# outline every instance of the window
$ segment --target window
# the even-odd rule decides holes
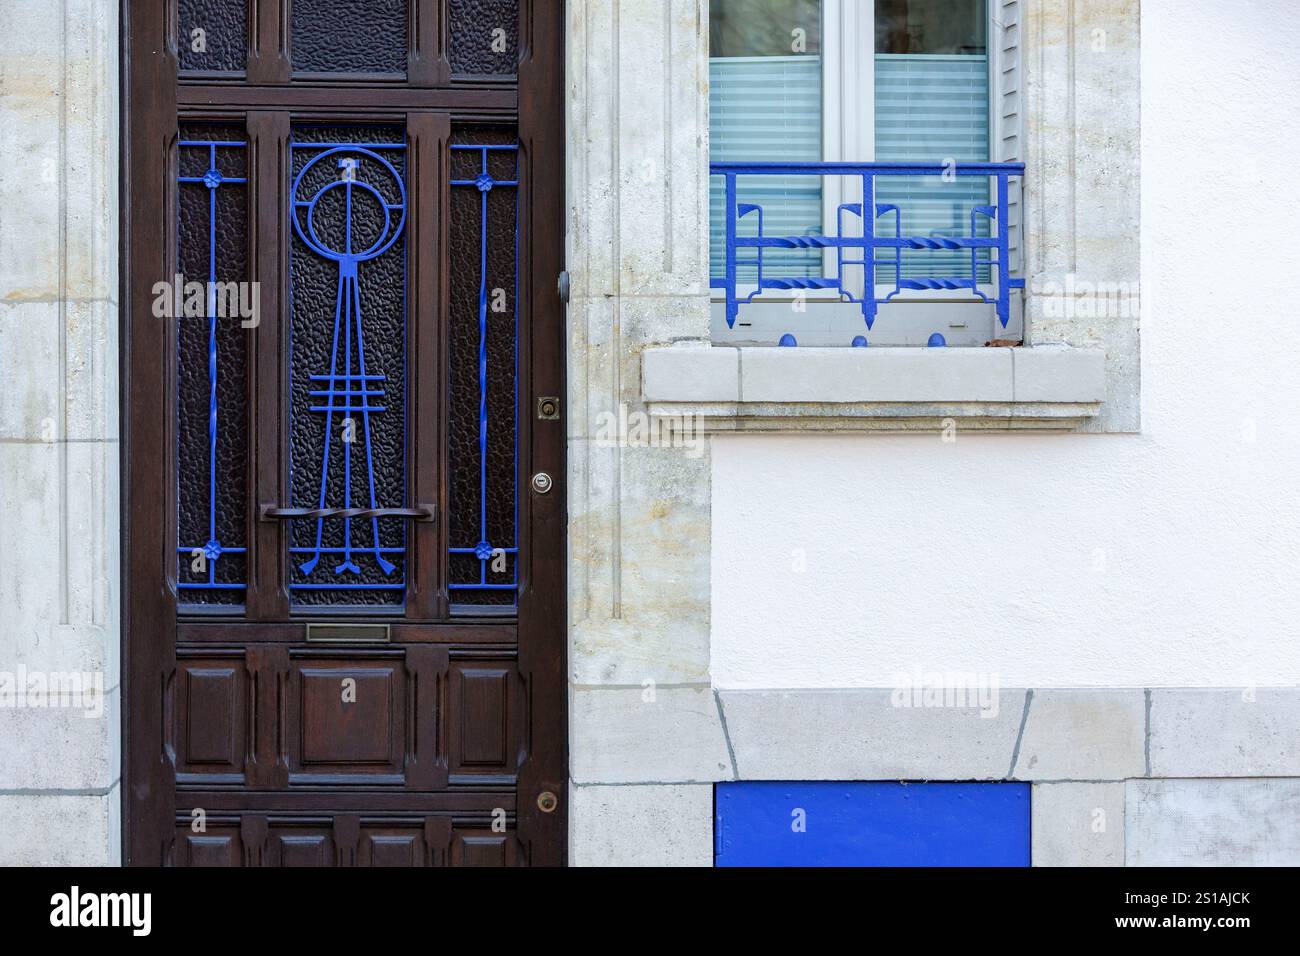
[[[821,23],[821,0],[712,0],[710,20],[710,126],[712,161],[768,161],[817,162],[823,158]],[[817,177],[761,177],[746,179],[742,201],[763,205],[768,232],[783,235],[810,235],[822,232],[822,186]],[[821,274],[821,257],[817,250],[774,251],[765,261],[773,275],[808,276]],[[720,183],[711,184],[710,252],[715,271],[724,251],[723,219],[724,191]],[[741,275],[752,280],[756,274],[755,266],[745,265]]]
[[[1000,143],[1019,141],[1000,130],[1005,112],[991,103],[991,76],[1000,75],[999,98],[1014,94],[1019,78],[1006,70],[1005,44],[989,43],[1006,25],[991,22],[989,5],[1008,6],[1000,0],[712,0],[710,18],[710,161],[785,163],[854,162],[941,164],[944,168],[1014,159]],[[867,261],[860,246],[839,250],[819,237],[863,235],[861,176],[801,174],[736,177],[736,236],[812,237],[786,247],[747,248],[735,254],[735,282],[744,313],[730,329],[715,302],[715,340],[738,344],[748,340],[775,341],[788,331],[800,331],[799,344],[847,344],[865,329],[862,312],[849,299],[867,295]],[[1000,271],[990,250],[981,249],[972,267],[972,249],[888,249],[874,256],[873,287],[889,320],[873,326],[872,344],[924,344],[935,330],[956,344],[979,344],[994,336],[993,309],[986,301]],[[875,204],[894,208],[871,223],[877,237],[988,237],[997,225],[987,211],[998,199],[995,177],[937,174],[921,176],[880,176],[875,181]],[[726,202],[724,177],[711,177],[710,256],[714,280],[726,272]],[[944,278],[972,275],[974,288],[942,288]],[[760,252],[763,279],[782,280],[755,296]],[[809,303],[806,313],[790,309],[792,298]],[[915,288],[897,289],[896,279],[911,280]],[[1018,182],[1008,198],[1014,206]]]
[[[989,77],[984,0],[875,0],[875,160],[885,162],[985,162],[989,160]],[[877,186],[876,202],[898,205],[904,235],[955,236],[968,235],[972,208],[988,202],[987,180],[973,178],[903,177],[881,179]],[[904,252],[902,270],[905,276],[941,276],[960,271],[962,252]],[[878,265],[877,282],[893,281],[886,265]],[[880,223],[887,235],[897,235],[887,218]],[[976,219],[980,233],[987,234],[988,219]],[[988,269],[981,268],[980,281],[988,281]]]

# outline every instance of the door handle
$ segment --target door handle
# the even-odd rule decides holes
[[[360,519],[394,517],[407,518],[422,522],[432,522],[435,517],[435,509],[433,505],[419,505],[413,508],[327,508],[311,509],[262,504],[259,510],[259,520],[264,521],[296,519],[353,518]]]

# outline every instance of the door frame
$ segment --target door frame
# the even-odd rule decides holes
[[[177,626],[173,518],[159,503],[160,463],[162,487],[174,487],[174,363],[157,361],[157,342],[173,335],[151,312],[154,282],[174,274],[174,160],[177,136],[178,89],[175,0],[121,0],[120,259],[121,342],[120,347],[121,494],[122,858],[126,865],[160,865],[174,836],[175,777],[167,756],[160,675],[174,651]],[[557,287],[565,244],[565,125],[564,48],[565,4],[547,0],[520,0],[517,115],[522,183],[519,202],[519,229],[531,241],[519,244],[520,328],[518,422],[527,456],[520,454],[517,477],[522,539],[530,543],[518,598],[518,665],[529,691],[529,755],[517,774],[516,833],[534,865],[563,865],[567,860],[568,806],[566,452],[565,416],[541,426],[531,413],[536,396],[565,396],[565,309]],[[408,81],[398,88],[411,109],[461,110],[490,102],[489,83],[451,75],[444,46],[445,0],[413,0]],[[287,27],[291,0],[249,0],[249,83],[282,83],[288,79]],[[304,87],[303,100],[327,105],[336,93],[323,84]],[[537,494],[528,479],[539,470],[553,477],[549,493]],[[559,797],[557,809],[542,813],[536,796],[546,790]],[[243,94],[253,109],[257,88],[248,85]]]

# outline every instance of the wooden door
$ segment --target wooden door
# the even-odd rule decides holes
[[[124,5],[123,350],[124,850],[129,863],[147,865],[498,865],[563,863],[566,819],[564,573],[563,309],[557,290],[563,240],[563,4],[525,0],[127,0]]]

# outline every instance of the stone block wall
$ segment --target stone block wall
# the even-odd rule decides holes
[[[118,285],[118,5],[98,0],[7,0],[0,11],[0,214],[0,864],[111,864],[119,861],[119,672]],[[80,700],[41,691],[73,674],[82,675],[87,692]]]

